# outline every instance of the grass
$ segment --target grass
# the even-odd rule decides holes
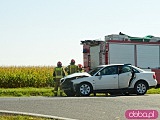
[[[29,96],[27,97],[32,96],[49,96],[47,97],[52,96],[54,96],[53,91],[54,88],[50,87],[46,88],[34,88],[30,87],[32,88],[6,88],[8,89],[4,88],[0,88],[0,97],[24,97]],[[160,94],[160,88],[154,89],[154,88],[149,90],[148,89],[147,94]],[[66,96],[64,92],[63,95],[64,96]],[[97,95],[98,97],[98,94]]]
[[[22,96],[53,96],[53,91],[52,93],[53,88],[49,88],[51,87],[47,88],[6,88],[8,89],[4,88],[0,88],[0,97],[7,96],[21,97]]]
[[[160,88],[155,89],[153,88],[149,90],[148,89],[147,94],[160,94]]]
[[[27,116],[15,115],[2,115],[1,117],[0,115],[0,120],[58,120],[56,119],[42,118],[38,117]]]

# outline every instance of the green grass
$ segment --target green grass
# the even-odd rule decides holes
[[[54,88],[50,87],[46,88],[0,88],[0,97],[7,97],[5,96],[10,97],[24,97],[29,96],[27,97],[32,96],[49,96],[47,97],[52,96],[54,96],[53,91]],[[160,94],[160,88],[156,88],[158,89],[151,89],[147,91],[147,94]],[[66,96],[64,92],[63,95],[64,96]],[[99,94],[96,95],[99,96]]]
[[[0,118],[0,120],[58,120],[56,119],[42,118],[38,117],[26,116],[16,115],[1,115]]]
[[[17,97],[26,96],[53,96],[53,91],[52,93],[53,88],[6,88],[8,89],[4,88],[0,88],[0,97],[7,96],[13,96]]]
[[[154,89],[154,88],[149,90],[148,89],[147,94],[160,94],[160,88]]]

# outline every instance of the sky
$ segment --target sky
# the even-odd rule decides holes
[[[76,64],[83,64],[83,46],[79,44],[84,40],[104,40],[105,35],[116,34],[121,32],[131,36],[138,37],[143,37],[147,35],[152,35],[160,38],[160,1],[158,0],[0,0],[0,66],[51,66],[55,66],[59,60],[64,67],[70,63],[71,59],[75,59]]]

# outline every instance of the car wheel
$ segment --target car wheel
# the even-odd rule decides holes
[[[78,85],[77,90],[77,96],[89,96],[91,94],[92,88],[90,84],[86,83],[80,83],[82,84]]]
[[[144,95],[147,91],[148,87],[146,82],[142,81],[140,81],[136,83],[134,88],[137,95]]]
[[[64,91],[64,92],[68,97],[72,97],[75,96],[75,93],[71,91]]]

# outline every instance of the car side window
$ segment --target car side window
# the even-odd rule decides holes
[[[132,69],[134,73],[138,73],[140,72],[136,69],[132,67],[130,68]]]
[[[132,72],[131,68],[128,66],[123,66],[121,70],[121,73]]]
[[[101,75],[110,75],[117,74],[117,66],[109,66],[100,71]]]

